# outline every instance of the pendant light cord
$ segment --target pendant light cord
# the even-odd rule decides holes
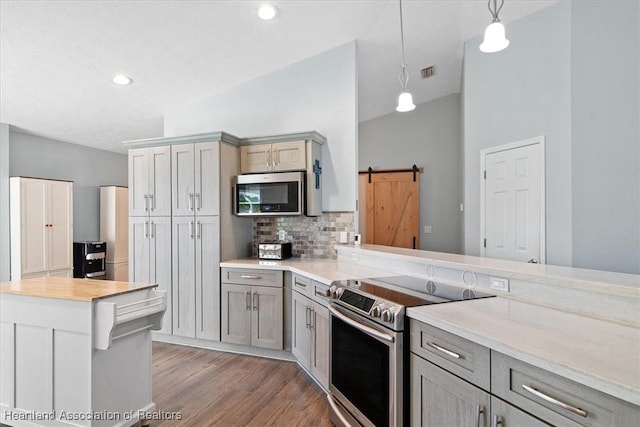
[[[498,15],[504,4],[504,0],[501,0],[501,3],[499,7],[497,5],[497,0],[493,0],[493,7],[494,5],[493,11],[491,7],[491,2],[492,0],[488,0],[488,8],[493,17],[493,22],[500,22]]]
[[[406,73],[406,62],[405,57],[404,38],[403,21],[402,4],[402,0],[399,0],[400,20],[401,38],[402,58],[401,73],[399,77],[400,82],[402,86],[403,91],[406,91],[406,87],[408,82],[408,77]]]

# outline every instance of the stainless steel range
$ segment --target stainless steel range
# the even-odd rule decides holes
[[[494,295],[409,276],[387,277],[333,282],[330,289],[331,299],[329,304],[330,318],[330,382],[328,398],[330,406],[330,417],[336,426],[400,426],[407,425],[409,399],[402,398],[408,393],[408,324],[406,318],[406,308],[410,307],[489,297]]]

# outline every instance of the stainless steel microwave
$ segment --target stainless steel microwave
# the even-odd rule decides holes
[[[269,216],[304,215],[305,189],[305,172],[283,172],[281,173],[271,173],[238,175],[235,180],[233,205],[235,214],[241,216]]]

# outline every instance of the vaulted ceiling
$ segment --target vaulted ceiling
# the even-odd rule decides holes
[[[359,120],[364,121],[393,111],[400,87],[397,78],[401,61],[398,0],[272,0],[278,11],[277,19],[261,22],[256,11],[263,2],[246,0],[176,1],[82,1],[22,1],[0,0],[0,121],[34,134],[112,151],[123,151],[120,141],[161,136],[163,112],[227,89],[353,40],[358,40]],[[480,35],[491,19],[485,0],[403,0],[406,55],[410,77],[409,87],[417,104],[460,91],[464,41]],[[499,16],[506,23],[534,12],[556,1],[507,0]],[[135,81],[132,86],[120,87],[111,82],[111,77],[119,72],[131,75]],[[435,64],[436,75],[428,80],[420,79],[420,69]]]

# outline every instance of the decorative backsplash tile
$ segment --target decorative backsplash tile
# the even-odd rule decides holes
[[[355,218],[353,212],[325,212],[320,216],[316,217],[296,216],[270,217],[253,218],[253,256],[257,256],[258,243],[278,241],[278,232],[283,229],[285,233],[284,241],[292,242],[293,257],[302,258],[328,258],[333,259],[337,258],[337,253],[333,247],[335,243],[339,242],[340,232],[347,232],[348,240],[352,244],[355,227]]]

